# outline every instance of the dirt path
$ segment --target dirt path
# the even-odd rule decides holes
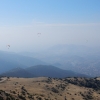
[[[5,82],[7,79],[7,77],[3,77],[2,79],[1,77],[0,83]]]

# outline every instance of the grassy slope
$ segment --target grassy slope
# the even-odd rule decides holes
[[[3,97],[5,100],[8,96],[10,98],[15,98],[19,100],[100,100],[100,90],[96,90],[92,88],[81,86],[77,85],[77,84],[75,85],[71,83],[68,83],[68,80],[75,81],[75,78],[67,78],[67,80],[65,79],[56,79],[40,77],[41,78],[10,78],[6,81],[2,83],[0,83],[0,97]],[[80,80],[84,82],[85,82],[84,78],[78,78],[77,82],[78,81]],[[0,100],[2,100],[1,98]],[[14,99],[10,99],[12,100]],[[4,91],[1,91],[2,90]]]

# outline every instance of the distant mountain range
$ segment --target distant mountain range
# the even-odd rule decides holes
[[[100,47],[89,47],[81,45],[68,45],[64,44],[66,45],[56,45],[46,50],[38,52],[23,52],[22,54],[22,52],[19,54],[25,55],[39,59],[48,63],[51,65],[57,66],[58,67],[62,69],[69,70],[71,70],[75,72],[84,74],[95,77],[98,76],[100,76]]]
[[[34,77],[34,75],[30,73],[26,70],[22,68],[18,68],[20,67],[16,68],[15,68],[11,70],[1,74],[1,76],[14,77],[18,77],[29,78]]]
[[[2,76],[17,77],[31,78],[32,77],[50,77],[57,78],[72,77],[89,77],[87,75],[76,73],[72,71],[67,70],[63,70],[54,66],[50,65],[38,65],[30,67],[24,69],[20,68],[16,68],[6,72],[0,75]]]
[[[56,77],[60,78],[65,77],[74,77],[76,76],[81,77],[85,77],[86,75],[73,72],[74,71],[64,70],[51,65],[46,65],[48,64],[38,59],[31,57],[24,56],[22,55],[10,52],[6,52],[0,51],[0,74],[4,76],[19,77],[23,77],[27,78],[34,77],[43,77],[41,76],[48,77]],[[59,63],[58,64],[59,66]],[[31,66],[33,67],[30,67]]]
[[[24,68],[36,65],[42,64],[46,64],[46,63],[38,59],[31,57],[29,57],[21,55],[15,53],[7,52],[0,51],[0,73],[2,73],[6,71],[10,70],[17,67]]]
[[[58,45],[56,46],[55,46],[46,50],[38,52],[26,52],[16,53],[0,51],[0,73],[3,73],[13,69],[19,67],[24,69],[30,67],[30,66],[43,65],[52,65],[57,67],[58,68],[66,70],[70,70],[74,72],[83,74],[94,77],[99,77],[100,75],[100,54],[99,47],[97,48],[91,48],[84,46],[68,45]]]

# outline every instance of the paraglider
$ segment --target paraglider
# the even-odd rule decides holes
[[[42,33],[37,33],[38,35]]]
[[[37,33],[38,37],[42,34],[41,33]]]
[[[7,45],[8,50],[10,47],[10,45]]]
[[[88,43],[88,40],[86,40],[86,43]]]

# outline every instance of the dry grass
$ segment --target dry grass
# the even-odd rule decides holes
[[[23,100],[27,99],[25,100],[100,100],[100,91],[95,91],[95,90],[91,88],[81,87],[80,86],[69,83],[66,81],[64,81],[60,79],[55,79],[40,77],[38,78],[10,78],[4,82],[2,83],[0,83],[0,90],[2,90],[9,94],[13,97],[17,99],[14,100]],[[1,93],[4,95],[0,95],[5,99],[3,100],[6,100],[6,94]],[[25,98],[25,99],[21,99],[18,95],[19,95]]]

